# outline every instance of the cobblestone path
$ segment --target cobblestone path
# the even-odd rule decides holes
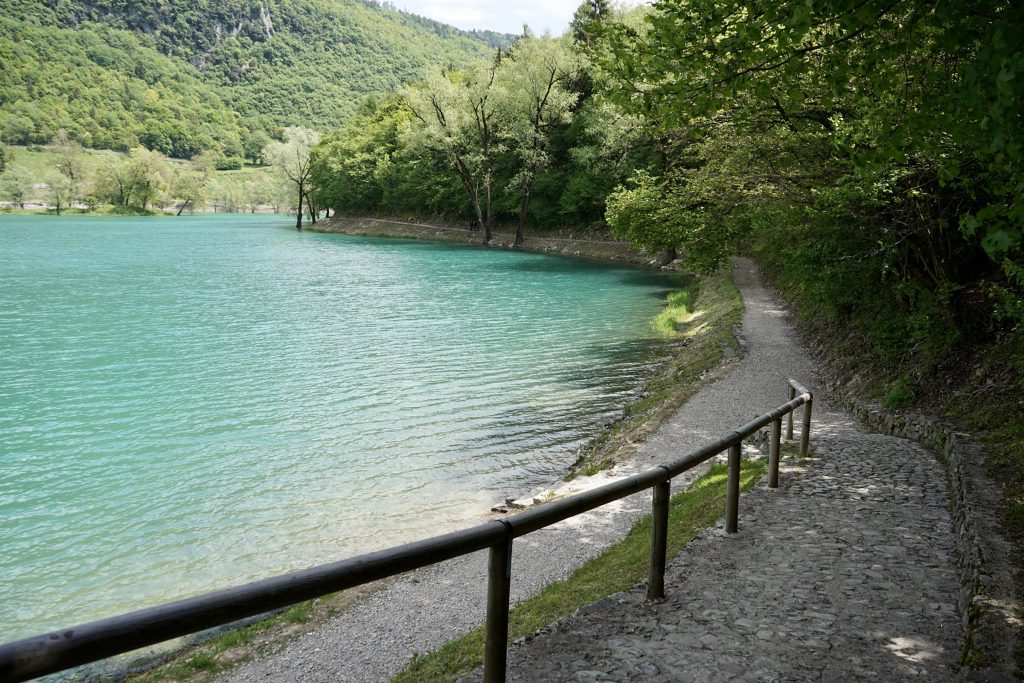
[[[517,644],[510,650],[509,681],[745,681],[948,680],[955,677],[962,632],[955,610],[956,581],[944,473],[934,456],[910,441],[865,432],[842,414],[825,413],[814,421],[813,458],[802,468],[787,460],[777,491],[761,485],[741,498],[740,533],[726,536],[721,525],[702,534],[671,563],[666,579],[667,600],[653,604],[644,603],[644,585],[608,598]]]

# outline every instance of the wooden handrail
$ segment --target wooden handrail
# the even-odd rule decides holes
[[[664,576],[667,545],[668,502],[671,479],[728,450],[729,474],[726,511],[726,532],[737,532],[741,442],[771,423],[768,486],[777,487],[782,417],[789,416],[789,436],[792,440],[792,414],[799,406],[804,406],[800,452],[803,457],[808,451],[813,395],[795,380],[789,380],[790,400],[711,443],[665,465],[658,466],[632,476],[497,520],[422,540],[254,582],[31,637],[0,645],[0,681],[14,683],[53,673],[238,620],[489,548],[488,585],[484,679],[489,683],[504,682],[506,667],[512,546],[516,538],[651,487],[653,503],[652,546],[647,598],[664,598]]]

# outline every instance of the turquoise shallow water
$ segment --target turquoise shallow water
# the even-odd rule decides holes
[[[649,326],[672,282],[661,274],[553,257],[467,247],[294,232],[285,217],[225,216],[130,219],[0,216],[0,642],[421,537],[472,522],[490,503],[557,479],[574,459],[574,450],[628,401],[660,347]]]

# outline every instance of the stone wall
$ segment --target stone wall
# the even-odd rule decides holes
[[[961,658],[963,666],[962,679],[974,681],[1018,681],[1017,659],[1022,649],[1022,625],[1012,559],[1015,548],[1004,538],[999,527],[998,511],[1004,508],[1000,486],[986,473],[984,450],[966,434],[957,432],[949,425],[930,417],[889,412],[879,406],[857,398],[847,398],[846,407],[872,430],[917,441],[936,453],[947,467],[951,510],[959,556],[960,590],[958,605],[966,636]]]

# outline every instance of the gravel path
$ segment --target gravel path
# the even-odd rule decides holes
[[[718,680],[756,671],[754,681],[858,674],[858,666],[885,679],[904,678],[913,668],[927,673],[948,672],[956,658],[958,623],[952,608],[955,585],[943,472],[932,456],[908,442],[891,437],[867,436],[848,417],[831,411],[821,395],[816,398],[813,446],[820,457],[801,478],[787,474],[778,493],[760,489],[742,498],[741,534],[726,539],[715,529],[694,542],[671,566],[666,603],[645,605],[638,590],[612,596],[513,650],[511,672],[522,680]],[[486,553],[478,553],[411,574],[275,651],[261,654],[222,677],[223,681],[369,681],[386,679],[401,669],[414,653],[428,651],[483,622]],[[818,384],[812,361],[800,346],[782,310],[761,286],[753,261],[737,259],[734,274],[746,301],[743,329],[750,350],[725,378],[703,389],[642,447],[636,462],[601,477],[620,477],[693,449],[785,400],[785,379],[795,377],[815,392]],[[624,536],[635,520],[649,510],[650,494],[642,493],[515,541],[512,601],[529,597]],[[704,662],[700,668],[687,668],[690,660]],[[675,489],[688,484],[678,477]]]

